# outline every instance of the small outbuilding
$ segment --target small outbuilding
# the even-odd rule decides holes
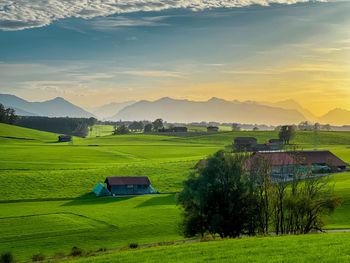
[[[72,141],[72,137],[68,135],[62,135],[58,136],[58,141],[61,142],[67,142]]]
[[[111,194],[105,186],[104,184],[100,183],[98,184],[97,184],[93,190],[93,192],[97,197],[110,196]]]
[[[215,126],[208,126],[207,128],[207,132],[218,132],[219,131],[219,127]]]
[[[105,181],[106,185],[107,183],[107,188],[112,195],[137,195],[150,194],[154,194],[158,193],[151,185],[150,180],[146,177],[107,177]]]

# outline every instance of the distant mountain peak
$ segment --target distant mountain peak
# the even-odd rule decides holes
[[[94,115],[75,105],[61,97],[57,97],[51,100],[40,102],[29,102],[18,97],[13,95],[4,95],[0,94],[0,102],[9,107],[15,108],[19,114],[30,116],[37,116],[60,117],[82,117],[86,118],[90,117],[94,117]]]
[[[214,97],[211,98],[207,101],[210,102],[227,102],[225,100],[220,98]]]

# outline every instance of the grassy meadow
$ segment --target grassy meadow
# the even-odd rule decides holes
[[[330,233],[328,234],[316,234],[293,236],[265,237],[253,237],[247,238],[215,241],[165,246],[160,246],[149,248],[142,248],[134,250],[127,250],[91,257],[67,260],[62,262],[77,263],[114,263],[121,262],[125,263],[144,262],[270,262],[288,262],[292,263],[299,262],[350,262],[350,233]]]
[[[91,134],[85,139],[73,137],[73,143],[57,143],[57,134],[38,131],[4,124],[0,124],[0,252],[12,251],[16,258],[22,261],[29,259],[31,255],[41,252],[50,257],[59,252],[67,254],[74,245],[89,250],[124,247],[130,243],[144,244],[183,239],[178,230],[178,226],[181,218],[181,210],[176,204],[174,192],[181,191],[183,180],[187,178],[198,160],[204,158],[220,149],[229,148],[236,136],[255,136],[261,144],[272,138],[277,138],[277,131],[248,131],[220,133],[188,137],[179,137],[137,134],[133,135],[107,136]],[[96,198],[91,192],[96,183],[103,182],[107,176],[149,176],[153,187],[165,195],[109,198]],[[350,228],[350,173],[333,174],[336,192],[344,196],[344,202],[341,208],[328,218],[328,229]],[[320,132],[317,139],[319,149],[328,149],[350,163],[350,132]],[[314,147],[314,134],[310,132],[298,132],[293,142],[308,150]],[[160,248],[148,249],[152,263],[152,254],[171,258]],[[221,243],[217,242],[202,244],[197,246],[237,246],[229,241]],[[254,241],[240,241],[244,249],[248,249],[244,242],[256,242],[263,239],[248,239]],[[180,250],[173,255],[178,255],[179,260],[184,256]],[[198,247],[195,257],[204,249]],[[266,244],[280,239],[267,239]],[[126,260],[128,251],[120,258]],[[346,234],[337,236],[345,239]],[[107,133],[109,127],[102,127]],[[235,254],[225,254],[230,258]],[[135,259],[140,252],[136,250]],[[107,254],[106,260],[111,260]],[[218,259],[213,254],[213,260]]]

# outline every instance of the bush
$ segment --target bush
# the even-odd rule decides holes
[[[131,243],[130,245],[129,243],[129,248],[133,249],[138,248],[138,244],[136,243]]]
[[[14,257],[11,252],[5,252],[7,253],[3,253],[1,256],[1,260],[0,262],[3,263],[13,263],[15,262]]]
[[[80,256],[84,255],[84,250],[75,246],[72,248],[72,250],[70,254],[70,256]]]
[[[103,252],[107,251],[107,248],[101,248],[96,252]]]
[[[32,261],[34,262],[39,261],[43,261],[45,259],[45,255],[41,253],[37,253],[39,254],[34,254],[32,257]]]

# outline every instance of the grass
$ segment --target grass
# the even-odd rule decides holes
[[[112,248],[126,246],[131,243],[145,244],[179,239],[183,238],[177,229],[180,218],[180,210],[175,205],[175,195],[163,195],[161,196],[150,196],[110,198],[88,198],[63,201],[29,202],[10,203],[0,204],[0,229],[3,230],[0,239],[0,251],[11,251],[18,260],[28,260],[31,255],[41,252],[47,257],[51,257],[57,252],[67,254],[74,245],[87,250],[97,250],[102,247]]]
[[[191,169],[198,160],[232,144],[234,137],[241,136],[254,136],[261,143],[278,136],[276,131],[248,131],[220,133],[190,137],[179,137],[137,134],[133,135],[91,137],[83,139],[74,137],[73,143],[57,143],[57,134],[48,133],[4,124],[0,124],[0,180],[1,184],[0,201],[31,199],[39,199],[33,202],[0,203],[0,252],[12,251],[19,260],[27,260],[34,254],[41,252],[47,257],[51,257],[56,253],[61,252],[67,254],[74,245],[87,250],[97,250],[102,247],[111,248],[123,247],[131,243],[144,244],[183,239],[178,229],[182,211],[175,205],[175,195],[145,196],[129,198],[95,198],[90,192],[98,182],[103,182],[107,176],[148,176],[154,188],[163,193],[173,193],[181,190],[183,181],[191,173]],[[344,202],[341,208],[329,218],[327,228],[350,228],[350,173],[333,175],[336,184],[335,191],[344,196]],[[319,148],[329,149],[350,163],[350,132],[321,132],[318,137]],[[314,139],[312,132],[298,132],[294,141],[304,148],[312,148]],[[43,199],[69,198],[72,200],[47,201]],[[170,255],[164,255],[165,259],[172,259]],[[186,255],[186,261],[193,257]],[[108,127],[103,127],[107,133]],[[194,254],[194,260],[199,255]]]
[[[332,233],[330,234],[315,234],[294,236],[266,237],[261,238],[257,237],[219,241],[215,241],[176,245],[162,246],[132,250],[128,250],[92,257],[69,260],[63,262],[86,263],[112,263],[121,262],[125,263],[140,262],[292,262],[350,262],[350,233]]]

